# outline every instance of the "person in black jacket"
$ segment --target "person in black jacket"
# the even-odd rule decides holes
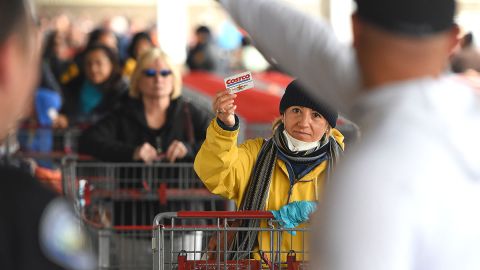
[[[68,269],[93,269],[94,265],[92,256],[83,246],[84,236],[67,202],[43,186],[29,174],[11,166],[0,165],[0,270],[21,270],[34,269],[45,270]],[[29,0],[1,0],[0,5],[0,136],[0,145],[4,142],[9,132],[16,129],[19,120],[25,116],[29,109],[37,80],[40,63],[40,37],[37,29],[32,6]]]
[[[205,138],[207,128],[213,116],[209,111],[201,109],[181,97],[181,80],[180,73],[171,62],[166,54],[156,47],[144,53],[140,58],[131,79],[129,99],[124,102],[121,107],[108,115],[83,133],[79,140],[79,152],[103,161],[114,162],[131,162],[135,161],[149,163],[154,161],[173,162],[192,162]],[[168,210],[173,211],[180,210],[170,203],[161,207],[157,201],[146,204],[124,202],[115,204],[114,225],[140,225],[151,224],[155,214]],[[135,169],[123,168],[117,172],[115,180],[122,188],[142,188],[140,172]],[[155,182],[160,181],[167,181],[170,187],[177,184],[173,180],[179,173],[179,169],[174,167],[158,171],[156,175],[163,175],[162,179],[150,179]],[[138,215],[132,220],[131,214],[135,212],[140,213],[144,212],[149,214],[144,216]],[[156,190],[158,184],[153,184],[152,190]],[[120,179],[128,179],[126,182]]]
[[[124,64],[123,69],[123,75],[127,77],[131,76],[135,68],[137,59],[141,56],[142,53],[154,47],[154,45],[149,33],[145,32],[138,32],[133,36],[128,48],[127,53],[128,53],[128,57]]]
[[[62,75],[68,71],[69,66],[74,62],[66,57],[66,51],[68,50],[68,46],[65,34],[58,31],[53,31],[48,33],[45,37],[42,61],[43,63],[42,69],[48,68],[52,75],[56,83],[62,82]]]
[[[89,47],[85,50],[83,60],[83,67],[81,75],[74,79],[64,87],[64,103],[61,112],[67,116],[70,124],[87,123],[93,123],[97,121],[107,113],[114,110],[126,96],[128,85],[122,77],[121,70],[117,54],[105,45],[97,44]]]
[[[132,75],[129,94],[130,98],[123,103],[122,107],[111,113],[84,132],[79,141],[79,152],[90,155],[100,160],[112,162],[130,162],[134,161],[148,163],[155,161],[172,162],[193,162],[195,156],[206,136],[206,129],[213,116],[209,111],[201,109],[181,97],[181,75],[165,54],[157,47],[142,54]],[[202,209],[209,209],[209,204],[194,200],[166,201],[162,204],[160,196],[138,198],[113,198],[112,225],[151,225],[156,214],[167,211]],[[140,190],[139,195],[152,191],[156,195],[157,188],[162,184],[168,184],[168,188],[178,188],[180,184],[180,170],[184,167],[153,167],[140,165],[132,167],[127,166],[116,169],[112,185],[117,189]],[[134,256],[120,259],[124,265],[144,265],[146,259],[151,263],[151,237],[132,238],[127,236],[118,240]],[[145,172],[151,172],[152,177],[144,180]]]
[[[84,132],[79,141],[79,151],[104,161],[119,162],[141,161],[149,163],[155,160],[164,159],[170,162],[192,162],[205,137],[206,129],[213,116],[207,110],[202,110],[193,104],[185,100],[181,95],[181,75],[165,54],[159,48],[154,48],[142,55],[132,76],[129,94],[130,98],[123,103],[121,107],[113,112]]]
[[[196,43],[193,47],[189,49],[186,62],[191,71],[198,70],[210,71],[214,71],[217,67],[217,61],[213,46],[211,30],[205,26],[199,26],[195,32],[196,39]]]

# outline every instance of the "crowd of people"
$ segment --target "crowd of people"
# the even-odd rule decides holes
[[[459,39],[460,31],[454,20],[456,5],[455,0],[417,1],[355,0],[357,7],[352,16],[353,47],[338,42],[328,24],[274,0],[223,0],[219,2],[251,39],[265,57],[296,78],[288,84],[278,105],[278,119],[272,122],[272,136],[237,142],[241,127],[237,112],[236,95],[219,88],[209,110],[182,96],[182,72],[162,49],[150,28],[132,34],[129,42],[107,27],[96,28],[82,41],[75,40],[73,33],[61,28],[40,32],[30,1],[1,1],[0,6],[0,48],[0,110],[1,177],[0,269],[93,269],[94,257],[80,242],[87,241],[84,232],[76,227],[75,214],[67,202],[32,177],[46,163],[14,158],[11,154],[19,150],[52,151],[51,130],[82,126],[77,152],[103,162],[156,163],[190,163],[208,191],[235,202],[236,210],[271,210],[276,219],[287,228],[291,221],[290,211],[303,214],[293,222],[297,228],[311,227],[313,237],[282,232],[280,247],[284,262],[288,251],[310,247],[310,257],[302,253],[297,258],[310,261],[313,268],[338,270],[357,269],[480,269],[477,252],[480,248],[480,174],[479,168],[480,102],[479,89],[480,55],[471,32]],[[207,26],[199,26],[195,33],[197,42],[189,51],[186,65],[191,70],[219,71],[218,49]],[[256,252],[231,253],[229,259],[258,259],[259,250],[271,250],[274,241],[270,232],[239,231],[229,247]],[[336,129],[339,113],[353,119],[362,129],[362,139],[354,145],[345,145],[343,132]],[[18,133],[19,122],[27,120],[42,131],[31,138],[18,136],[19,144],[8,135]],[[133,225],[149,225],[159,210],[176,211],[172,203],[160,210],[158,202],[149,203],[146,218]],[[269,228],[268,222],[245,219],[238,226],[250,228]],[[70,245],[62,244],[60,237],[70,237]],[[245,46],[252,46],[245,36]],[[130,210],[140,205],[135,201]],[[59,235],[57,227],[66,232]]]
[[[148,135],[138,134],[137,138],[124,138],[139,149],[131,160],[151,161],[154,154],[163,149],[170,160],[194,160],[194,149],[199,148],[200,136],[205,132],[198,127],[205,124],[205,117],[212,117],[211,112],[198,109],[196,105],[181,98],[181,79],[184,69],[168,61],[169,68],[160,73],[161,78],[173,78],[174,92],[171,98],[173,107],[164,100],[159,104],[140,108],[136,101],[141,98],[145,82],[154,83],[156,70],[151,68],[148,75],[143,69],[136,69],[137,62],[144,53],[160,46],[157,41],[155,26],[142,29],[133,27],[129,31],[117,32],[114,20],[106,20],[96,28],[91,21],[84,20],[72,21],[65,15],[61,14],[51,19],[44,17],[39,20],[41,36],[40,79],[37,85],[29,115],[24,117],[24,121],[20,129],[11,129],[7,143],[1,143],[2,155],[2,163],[14,164],[39,177],[58,183],[61,177],[58,163],[44,157],[58,151],[70,153],[79,150],[76,141],[78,130],[83,130],[110,114],[109,120],[123,108],[132,108],[132,112],[136,111],[139,119],[132,119],[133,123],[123,120],[125,125],[140,124]],[[207,26],[199,26],[195,33],[191,48],[184,48],[190,52],[185,67],[192,71],[199,70],[214,72],[219,71],[219,66],[225,66],[219,57],[220,53],[214,49],[213,35]],[[83,153],[107,161],[130,160],[121,156],[115,156],[121,149],[102,155],[95,146],[101,142],[91,138],[101,132],[119,132],[111,128],[107,131],[101,128],[109,123],[103,122],[81,140],[80,146]],[[40,154],[41,158],[31,159],[12,157],[22,151]],[[175,123],[175,129],[171,131],[173,119],[183,118],[186,114],[192,116],[184,123]],[[191,126],[193,130],[178,137],[184,125]],[[148,126],[142,112],[144,108],[148,113]],[[159,120],[152,116],[159,112],[164,119]],[[145,144],[140,152],[140,143]],[[69,137],[63,138],[66,133]]]

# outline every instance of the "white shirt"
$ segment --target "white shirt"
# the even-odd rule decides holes
[[[480,158],[478,154],[480,129],[479,99],[472,91],[446,78],[440,80],[426,79],[392,85],[376,91],[358,102],[357,110],[361,125],[364,129],[363,141],[352,149],[336,172],[326,195],[325,240],[328,252],[323,262],[327,265],[326,269],[399,269],[440,269],[449,270],[458,269],[467,270],[480,269],[480,187]]]
[[[426,78],[394,84],[370,91],[368,95],[360,95],[358,70],[353,51],[337,42],[331,30],[324,22],[307,16],[278,1],[264,0],[224,0],[224,5],[234,18],[252,37],[255,43],[268,59],[273,59],[283,68],[300,79],[317,96],[331,103],[356,121],[363,130],[363,140],[350,150],[337,170],[326,193],[325,214],[316,222],[324,222],[323,241],[314,241],[314,245],[324,244],[326,248],[322,258],[311,266],[323,265],[322,269],[337,270],[364,270],[413,269],[466,270],[480,269],[480,99],[472,90],[446,76],[438,79]],[[312,247],[312,252],[320,249]]]

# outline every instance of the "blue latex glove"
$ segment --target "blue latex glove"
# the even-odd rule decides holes
[[[316,210],[317,204],[316,202],[308,201],[296,201],[298,202],[293,202],[283,206],[280,210],[276,211],[275,210],[271,211],[277,221],[279,221],[280,225],[285,228],[295,228],[300,224],[308,220],[310,215]],[[296,231],[289,231],[292,235],[296,235]]]

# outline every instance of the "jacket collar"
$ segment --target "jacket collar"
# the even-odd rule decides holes
[[[316,179],[318,175],[319,175],[324,171],[326,170],[327,166],[327,160],[325,160],[318,165],[312,170],[299,180],[309,180]],[[284,161],[278,158],[277,159],[277,165],[281,170],[286,177],[288,179],[289,179],[288,175],[289,175],[288,171],[287,166]]]
[[[124,109],[127,115],[135,121],[141,124],[144,128],[149,129],[145,115],[144,105],[141,99],[132,98],[128,98],[126,105]],[[167,114],[166,121],[164,127],[166,128],[170,127],[173,121],[176,121],[175,118],[182,106],[180,105],[184,100],[180,97],[171,101],[167,110]]]

